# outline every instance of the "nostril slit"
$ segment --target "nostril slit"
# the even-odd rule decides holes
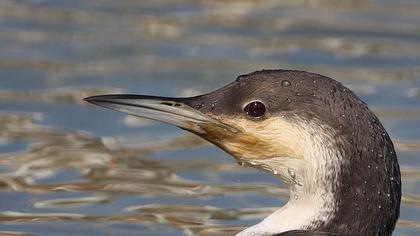
[[[170,102],[161,102],[162,105],[174,106],[174,104]]]

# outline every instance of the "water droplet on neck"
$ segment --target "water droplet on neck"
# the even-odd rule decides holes
[[[288,171],[288,172],[291,177],[291,178],[295,179],[295,174],[294,170],[289,168]]]
[[[273,170],[273,174],[276,175],[278,174],[278,171],[277,170]]]
[[[380,209],[382,209],[382,206],[380,205],[377,207]]]
[[[285,87],[289,87],[291,84],[291,82],[287,80],[282,80],[281,82],[281,86]]]
[[[301,95],[298,91],[296,94],[296,96],[300,96]]]
[[[285,100],[290,103],[292,101],[290,100],[292,99],[288,98]]]
[[[295,200],[298,200],[298,195],[296,193],[294,196]]]
[[[368,165],[368,169],[371,169],[371,165]]]

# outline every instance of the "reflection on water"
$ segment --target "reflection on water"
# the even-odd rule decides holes
[[[87,106],[81,99],[92,94],[130,92],[167,95],[186,95],[214,89],[231,81],[239,74],[263,68],[292,68],[309,70],[336,78],[351,88],[369,104],[391,134],[397,148],[403,176],[403,202],[400,219],[395,235],[416,235],[420,233],[420,52],[420,4],[415,1],[223,1],[72,1],[0,1],[0,218],[1,235],[221,235],[232,234],[260,220],[285,202],[289,192],[273,177],[249,168],[242,168],[224,153],[201,139],[168,126]]]

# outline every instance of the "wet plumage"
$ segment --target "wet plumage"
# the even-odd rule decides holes
[[[220,89],[200,96],[184,98],[173,98],[136,95],[104,95],[87,98],[88,102],[137,116],[144,117],[172,124],[201,136],[229,153],[238,161],[273,174],[290,186],[291,196],[286,206],[277,211],[258,224],[243,231],[239,235],[391,235],[399,215],[401,192],[400,172],[394,147],[386,131],[377,118],[361,100],[348,89],[333,79],[317,74],[300,71],[278,70],[264,70],[240,76],[232,83]]]

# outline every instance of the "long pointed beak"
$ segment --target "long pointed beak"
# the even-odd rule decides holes
[[[124,94],[117,94],[115,95],[102,95],[89,97],[84,99],[86,101],[93,104],[132,115],[158,121],[177,126],[181,128],[205,137],[209,129],[221,129],[227,132],[234,133],[238,132],[238,130],[219,121],[187,105],[185,102],[192,98],[175,98]]]

